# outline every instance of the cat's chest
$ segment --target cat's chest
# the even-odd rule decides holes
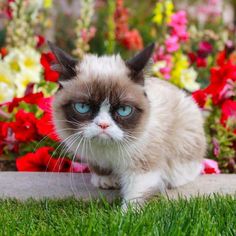
[[[85,157],[87,162],[92,163],[98,164],[100,166],[104,168],[113,168],[111,169],[118,168],[122,163],[121,164],[122,160],[123,150],[118,148],[119,147],[111,147],[107,146],[93,145],[88,151],[86,157]]]

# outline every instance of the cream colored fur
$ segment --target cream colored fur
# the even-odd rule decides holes
[[[82,156],[89,164],[112,170],[112,175],[106,176],[97,175],[93,172],[92,179],[92,183],[96,186],[104,188],[116,187],[120,184],[124,202],[123,207],[125,208],[127,202],[136,203],[142,203],[156,193],[163,191],[167,188],[180,186],[194,180],[200,174],[201,168],[201,163],[206,151],[206,142],[203,127],[203,118],[201,112],[190,96],[169,83],[155,78],[145,78],[145,84],[143,88],[147,95],[150,106],[150,114],[137,138],[127,144],[120,142],[115,143],[107,141],[106,143],[94,142],[84,148],[77,148],[77,143],[71,145],[69,139],[68,143],[73,151]],[[99,58],[95,56],[86,56],[84,60],[78,66],[79,79],[88,80],[92,77],[100,80],[118,78],[128,81],[127,72],[127,68],[122,60],[119,56],[105,57]],[[58,130],[63,128],[60,122],[56,121],[66,119],[61,115],[54,116],[55,123]],[[59,113],[59,108],[56,106],[60,99],[60,94],[55,102],[54,109]],[[60,134],[63,139],[69,136],[65,131]],[[73,80],[66,82],[73,89]],[[103,111],[103,115],[107,118],[108,112],[105,116]],[[118,185],[117,180],[120,182]]]
[[[150,101],[150,117],[143,132],[137,141],[130,145],[129,149],[130,157],[127,157],[122,163],[118,150],[114,149],[107,152],[99,148],[93,150],[98,164],[101,157],[101,166],[113,169],[121,178],[122,191],[124,198],[124,208],[126,202],[136,202],[141,203],[152,194],[170,187],[176,187],[187,183],[194,180],[200,173],[202,167],[201,162],[206,150],[206,142],[203,129],[203,118],[199,109],[192,99],[183,92],[167,82],[154,78],[147,78],[145,82],[145,90]]]

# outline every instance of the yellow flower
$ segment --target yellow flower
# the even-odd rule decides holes
[[[158,25],[161,25],[163,21],[163,9],[164,11],[163,6],[163,4],[161,2],[157,2],[157,3],[153,11],[154,15],[153,19],[151,20]]]
[[[50,8],[52,5],[52,0],[44,0],[43,6],[45,7],[43,8]]]
[[[171,17],[173,13],[174,7],[173,2],[171,1],[165,1],[165,7],[166,21],[168,24],[171,20]]]
[[[189,66],[188,58],[180,51],[176,53],[175,53],[173,61],[173,69],[171,73],[171,82],[178,86],[178,87],[183,88],[184,86],[181,81],[181,79],[182,71],[187,69]]]
[[[155,7],[153,11],[154,15],[152,21],[158,25],[164,24],[165,23],[169,23],[171,19],[172,13],[173,15],[174,6],[172,0],[166,0],[162,2],[157,2]]]
[[[191,67],[191,68],[186,69],[181,71],[180,81],[185,89],[191,92],[193,92],[199,89],[200,89],[200,84],[196,82],[197,74],[198,73],[194,70],[195,69]]]

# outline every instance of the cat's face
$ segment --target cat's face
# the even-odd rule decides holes
[[[149,102],[144,90],[143,81],[143,73],[136,74],[130,67],[130,65],[124,62],[119,56],[101,57],[86,55],[83,60],[77,63],[75,61],[68,68],[74,70],[68,72],[61,63],[60,71],[62,72],[62,86],[55,96],[53,104],[53,112],[54,120],[59,136],[64,140],[76,134],[82,139],[87,139],[92,142],[107,143],[127,142],[135,141],[141,135],[149,116]],[[60,63],[60,58],[57,58]],[[55,48],[53,48],[56,55]]]

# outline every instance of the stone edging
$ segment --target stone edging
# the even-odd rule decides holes
[[[0,172],[0,198],[15,198],[21,200],[25,200],[31,198],[35,199],[52,198],[61,198],[72,197],[72,196],[86,200],[103,196],[110,201],[118,197],[119,197],[119,191],[111,190],[101,190],[94,187],[90,184],[90,174],[80,174],[58,173],[44,173],[40,172],[36,173],[28,172]],[[208,196],[216,193],[225,195],[227,194],[236,195],[236,175],[229,175],[224,174],[220,175],[209,175],[199,176],[195,181],[177,189],[169,190],[165,193],[168,198],[173,198],[184,197],[188,198],[192,196],[204,195]]]

